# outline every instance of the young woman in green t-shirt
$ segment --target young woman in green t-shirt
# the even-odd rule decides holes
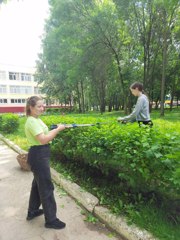
[[[44,111],[43,100],[41,97],[33,96],[27,99],[26,109],[26,113],[27,119],[25,125],[25,133],[30,146],[28,154],[28,161],[31,167],[34,177],[32,184],[29,201],[29,205],[28,209],[27,220],[31,220],[36,217],[44,214],[45,220],[45,227],[48,228],[61,229],[67,225],[56,217],[57,208],[54,196],[54,187],[51,178],[49,161],[50,157],[50,151],[49,142],[55,138],[58,133],[66,128],[63,124],[59,124],[56,129],[49,131],[47,126],[44,123],[39,117]],[[42,203],[42,209],[39,208]]]

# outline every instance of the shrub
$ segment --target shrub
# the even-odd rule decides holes
[[[1,117],[1,126],[0,130],[5,133],[12,133],[16,131],[19,126],[19,116],[11,113],[6,113],[8,114],[2,114]]]
[[[60,133],[54,141],[52,148],[52,152],[59,159],[62,157],[76,161],[80,161],[93,167],[97,168],[107,175],[111,175],[115,178],[119,178],[130,191],[139,192],[157,192],[164,195],[167,193],[176,197],[179,193],[180,183],[178,180],[179,172],[179,152],[178,147],[180,142],[179,133],[180,131],[178,123],[171,123],[162,120],[160,121],[156,120],[153,128],[143,127],[139,128],[137,124],[120,125],[117,123],[111,123],[95,127],[68,129]],[[49,124],[61,122],[72,123],[79,123],[95,122],[98,120],[91,117],[85,118],[57,117],[47,119],[47,123]],[[98,121],[101,122],[102,118]]]

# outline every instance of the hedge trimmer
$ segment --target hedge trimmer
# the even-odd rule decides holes
[[[101,125],[102,124],[108,124],[106,123],[97,123],[93,124],[62,124],[68,128],[73,128],[82,127],[97,126]],[[56,124],[52,124],[50,127],[51,130],[55,129],[59,126]]]

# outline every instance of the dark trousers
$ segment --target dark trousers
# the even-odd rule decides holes
[[[29,206],[28,211],[34,211],[40,208],[41,203],[43,208],[46,223],[47,222],[50,222],[56,219],[56,215],[57,209],[53,191],[54,191],[54,187],[51,178],[49,161],[50,157],[50,149],[49,145],[41,145],[39,146],[32,146],[29,150],[28,157],[28,161],[31,167],[31,171],[33,172],[34,178],[32,182],[32,184],[29,201]]]

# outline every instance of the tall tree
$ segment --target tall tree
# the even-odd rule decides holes
[[[140,0],[142,1],[128,0],[117,1],[115,0],[91,0],[87,1],[77,0],[50,0],[51,7],[50,17],[46,24],[46,33],[43,39],[43,54],[39,58],[37,69],[37,75],[40,82],[44,81],[44,90],[51,96],[56,97],[62,101],[70,101],[77,105],[80,112],[84,112],[90,105],[100,107],[101,112],[105,111],[105,106],[108,105],[109,110],[122,108],[126,111],[131,108],[131,103],[128,89],[131,82],[143,80],[143,81],[151,99],[156,101],[157,104],[166,93],[173,82],[173,76],[178,76],[178,66],[174,68],[174,74],[170,69],[169,55],[174,60],[177,52],[180,45],[178,41],[179,17],[179,1],[174,0],[170,3],[166,0]],[[177,84],[175,80],[175,89]]]
[[[165,89],[167,73],[168,52],[169,45],[170,46],[172,43],[172,26],[175,24],[176,20],[176,14],[179,9],[180,5],[178,0],[174,0],[170,2],[166,0],[158,2],[157,3],[157,12],[159,17],[159,21],[163,22],[162,23],[161,27],[161,31],[159,33],[161,36],[162,56],[162,69],[161,88],[161,100],[160,115],[163,116],[164,116],[164,109],[165,93]]]

